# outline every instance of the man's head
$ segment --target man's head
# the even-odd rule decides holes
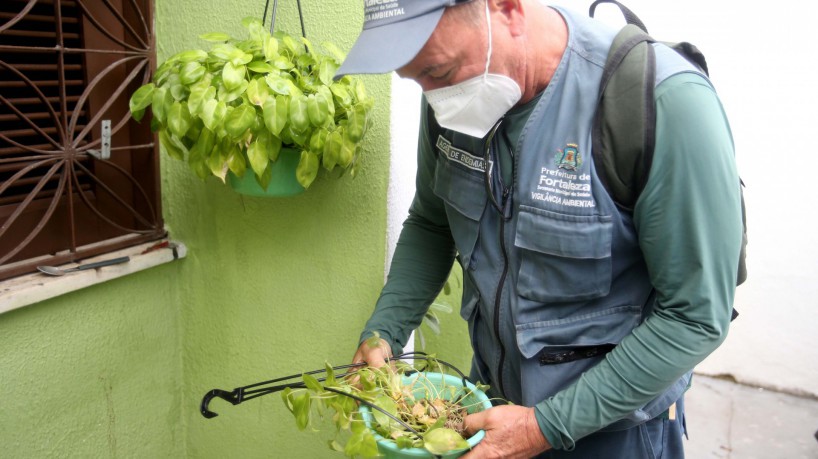
[[[336,74],[336,78],[349,74],[367,74],[388,73],[405,65],[417,55],[434,31],[446,8],[455,6],[466,11],[478,11],[464,14],[479,14],[481,10],[474,8],[475,0],[364,0],[364,25],[362,31],[341,67]]]

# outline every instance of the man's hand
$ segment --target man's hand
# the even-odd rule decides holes
[[[354,364],[365,363],[369,366],[377,368],[384,365],[392,355],[390,344],[385,340],[374,336],[361,343],[354,356],[352,362]]]
[[[493,407],[484,411],[468,415],[465,419],[466,437],[470,436],[482,429],[486,434],[483,440],[471,451],[461,458],[466,459],[526,459],[550,449],[550,445],[543,435],[536,420],[533,408],[511,405]]]

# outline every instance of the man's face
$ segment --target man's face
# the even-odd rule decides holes
[[[473,23],[447,9],[435,30],[425,45],[412,61],[395,72],[402,78],[408,78],[417,82],[424,92],[453,85],[482,74],[485,70],[488,42],[485,22],[482,26]]]

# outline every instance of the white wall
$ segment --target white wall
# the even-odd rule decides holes
[[[691,41],[698,46],[708,59],[711,77],[720,95],[731,122],[740,174],[744,180],[748,220],[748,281],[738,288],[735,306],[741,315],[733,324],[725,344],[699,366],[699,372],[707,374],[731,374],[739,381],[799,393],[818,394],[818,243],[808,235],[817,233],[818,209],[809,172],[818,168],[818,153],[808,134],[818,129],[818,99],[816,51],[814,47],[818,6],[813,2],[788,0],[752,7],[746,2],[735,0],[712,1],[698,0],[677,1],[623,0],[643,21],[656,39]],[[585,9],[585,2],[563,1],[566,6],[582,5]],[[606,13],[617,13],[613,5],[604,5]]]
[[[818,54],[815,50],[817,6],[814,2],[785,0],[760,7],[736,0],[709,1],[623,0],[643,21],[656,39],[673,41],[687,40],[697,45],[708,59],[711,76],[731,121],[740,173],[745,183],[749,233],[748,260],[749,280],[737,290],[736,307],[742,315],[733,323],[726,343],[697,368],[701,374],[732,374],[738,381],[770,388],[818,396],[818,243],[809,235],[818,232],[818,197],[813,197],[812,179],[808,174],[818,168],[818,154],[809,133],[818,130]],[[393,89],[393,135],[393,173],[390,182],[390,232],[396,236],[413,191],[418,89],[414,84],[397,80]],[[623,23],[614,5],[600,5],[596,16],[613,24]],[[557,0],[553,3],[587,12],[590,1]]]

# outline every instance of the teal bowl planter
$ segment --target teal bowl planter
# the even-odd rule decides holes
[[[252,170],[248,168],[240,179],[231,172],[228,173],[228,184],[235,191],[240,194],[259,197],[281,197],[294,196],[303,193],[305,190],[297,180],[295,172],[300,160],[300,153],[296,150],[288,148],[282,148],[276,161],[267,166],[272,168],[272,178],[266,190],[259,185]]]
[[[439,458],[450,459],[462,456],[470,449],[474,448],[485,436],[485,432],[481,430],[466,440],[469,445],[469,449],[456,450],[444,455],[437,456],[422,448],[408,448],[402,449],[398,448],[394,441],[385,438],[372,429],[373,416],[369,407],[362,404],[359,409],[366,426],[372,430],[377,443],[380,454],[386,459],[415,458],[427,458],[432,459]],[[437,373],[416,373],[409,376],[403,376],[403,385],[414,385],[413,392],[416,399],[428,398],[428,394],[439,394],[449,401],[453,391],[441,390],[441,388],[451,386],[459,388],[463,386],[463,379],[456,376]],[[463,404],[469,407],[467,412],[472,413],[481,411],[491,408],[491,403],[488,397],[484,392],[479,390],[471,383],[466,380],[466,388],[473,392],[463,400]]]

